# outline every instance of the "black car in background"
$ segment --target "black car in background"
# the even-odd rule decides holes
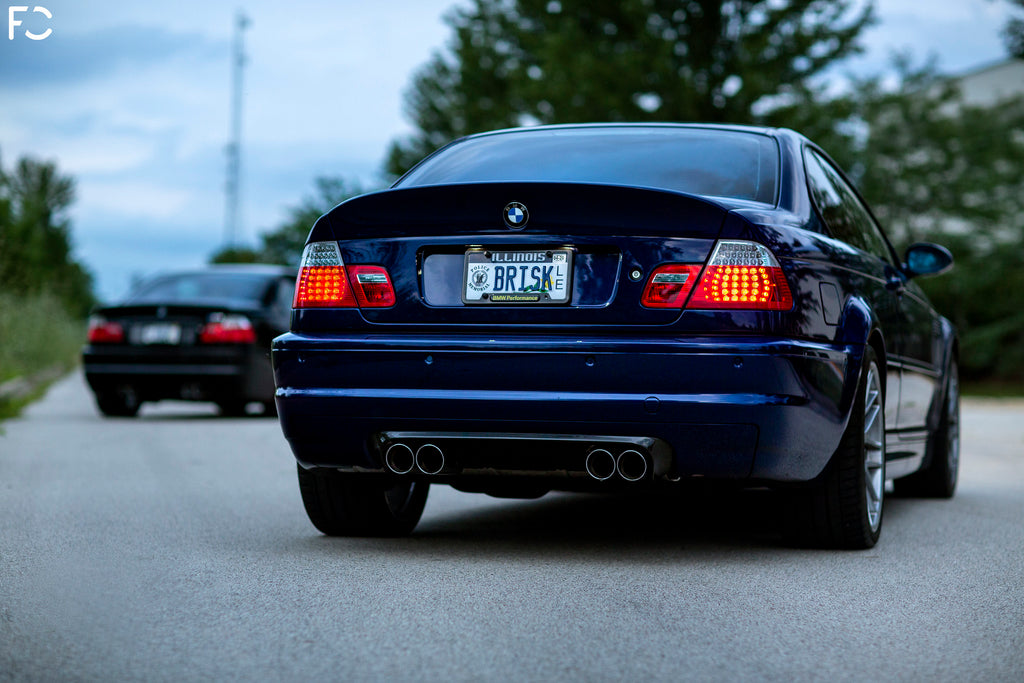
[[[156,276],[140,285],[119,305],[97,308],[89,320],[88,344],[83,351],[84,373],[103,415],[127,417],[136,415],[143,402],[171,399],[215,402],[225,415],[244,415],[249,403],[260,402],[266,413],[274,414],[274,383],[268,356],[271,339],[288,329],[296,274],[293,268],[266,265],[226,265]]]

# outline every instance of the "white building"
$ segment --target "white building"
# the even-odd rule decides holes
[[[987,106],[1012,97],[1024,96],[1024,60],[1011,58],[1003,61],[977,68],[953,78],[958,83],[965,102],[970,105],[979,106]]]

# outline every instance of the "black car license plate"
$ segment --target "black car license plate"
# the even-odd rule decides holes
[[[495,251],[474,249],[466,252],[462,296],[463,304],[564,304],[569,302],[571,293],[572,251],[568,249]]]

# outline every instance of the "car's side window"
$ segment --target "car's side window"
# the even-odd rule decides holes
[[[295,284],[295,280],[291,278],[283,278],[278,281],[277,302],[277,306],[281,309],[290,313],[294,297]]]
[[[825,160],[812,150],[805,150],[805,166],[812,197],[825,222],[833,236],[888,262],[892,260],[891,252],[873,219],[856,194],[837,171]]]
[[[274,318],[278,325],[283,329],[288,329],[290,322],[290,315],[294,296],[295,280],[290,278],[282,278],[277,281],[275,298],[271,306]]]

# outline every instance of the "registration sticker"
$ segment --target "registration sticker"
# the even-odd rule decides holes
[[[463,288],[463,302],[467,304],[565,304],[570,300],[572,265],[572,251],[567,249],[554,250],[508,251],[492,251],[475,249],[466,252]]]

